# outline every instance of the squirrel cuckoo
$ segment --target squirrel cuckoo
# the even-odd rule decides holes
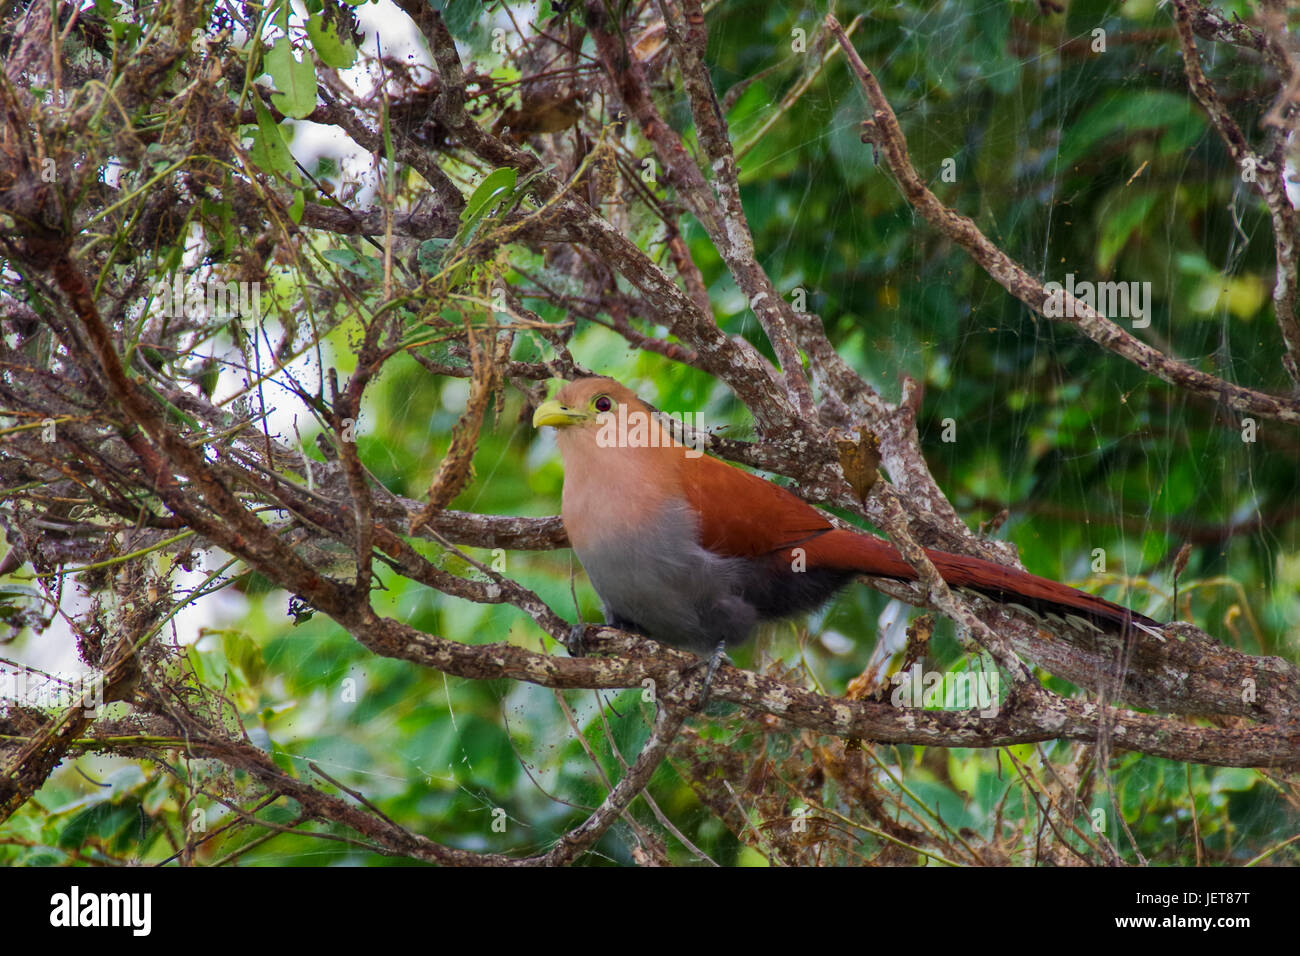
[[[711,657],[710,678],[725,648],[748,639],[760,621],[791,616],[817,608],[857,575],[915,581],[916,573],[887,541],[862,533],[835,528],[818,510],[779,486],[723,462],[691,451],[661,425],[653,409],[611,378],[595,377],[572,381],[534,411],[533,427],[554,426],[565,469],[561,517],[573,548],[602,601],[608,624]],[[1153,630],[1159,623],[1117,604],[1027,572],[982,559],[926,549],[927,555],[950,587],[969,590],[1070,627],[1121,632],[1130,626]],[[620,434],[610,426],[623,414],[631,425]]]

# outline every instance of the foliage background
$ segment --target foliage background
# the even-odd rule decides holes
[[[790,51],[795,27],[816,41],[825,5],[729,0],[710,9],[708,60],[718,93],[751,81],[726,114],[735,144],[753,144],[741,162],[744,199],[761,261],[782,291],[804,290],[842,356],[893,401],[903,374],[926,383],[919,426],[927,458],[955,507],[973,526],[1009,509],[1001,531],[1033,572],[1093,588],[1160,619],[1191,618],[1236,648],[1296,660],[1300,642],[1300,435],[1268,421],[1246,442],[1239,417],[1167,386],[1062,326],[1039,320],[916,217],[858,135],[864,102],[840,56],[832,57],[792,109],[776,111],[813,56]],[[1155,314],[1145,340],[1219,376],[1270,392],[1287,390],[1270,298],[1274,257],[1269,222],[1190,97],[1168,14],[1153,1],[1071,2],[1062,14],[1017,1],[837,3],[841,22],[863,15],[853,43],[881,80],[907,134],[913,158],[942,200],[970,217],[1011,256],[1044,276],[1152,282]],[[322,614],[295,625],[286,613],[289,596],[249,575],[173,629],[199,678],[227,689],[253,739],[298,773],[312,761],[408,828],[465,848],[536,852],[584,817],[575,804],[596,805],[605,792],[587,747],[612,780],[622,774],[611,741],[630,759],[648,732],[640,691],[564,693],[571,719],[551,690],[524,684],[464,681],[371,655]],[[210,762],[183,760],[166,773],[152,762],[88,755],[65,767],[0,833],[0,862],[155,862],[172,856],[185,818],[202,807],[209,828],[237,824],[197,849],[197,861],[272,865],[401,864],[351,844],[321,840],[324,825],[278,835],[239,822],[204,790],[238,795],[247,783]],[[1073,772],[1080,828],[1107,800],[1088,783],[1089,748],[1061,743],[981,751],[869,746],[881,793],[903,820],[951,845],[970,840],[989,862],[1067,862],[1099,859],[1075,833],[1042,834],[1039,800]],[[1109,769],[1117,799],[1141,856],[1156,863],[1297,863],[1295,784],[1269,772],[1192,766],[1120,752]],[[926,856],[898,851],[899,836],[837,822],[833,852],[782,842],[759,826],[739,838],[700,802],[685,778],[722,754],[747,756],[746,772],[779,780],[787,813],[814,789],[842,808],[849,796],[805,780],[826,742],[791,735],[724,709],[694,726],[699,749],[660,768],[649,791],[695,845],[724,866],[777,860],[925,862]],[[467,383],[434,376],[403,355],[370,390],[358,434],[361,461],[391,491],[418,499],[426,492],[467,398]],[[858,584],[810,620],[778,628],[733,656],[740,667],[779,668],[839,692],[866,663],[890,599]],[[473,481],[451,507],[495,514],[556,514],[563,474],[551,439],[530,429],[524,400],[511,391],[479,441]],[[609,328],[580,320],[569,346],[581,364],[620,379],[665,410],[694,412],[736,438],[751,434],[744,411],[707,375],[633,349]],[[377,607],[423,630],[464,640],[555,647],[515,608],[456,601],[381,569]],[[567,552],[510,552],[503,568],[567,616],[600,620],[599,601]],[[758,325],[701,230],[686,230],[722,328],[770,351]],[[1244,128],[1254,133],[1275,92],[1258,64],[1226,57],[1206,61]],[[501,79],[519,75],[490,45],[503,16],[451,2],[446,15],[467,59]],[[512,285],[551,268],[542,253],[516,244],[497,258]],[[928,662],[941,669],[968,667],[967,654],[942,620]],[[602,840],[596,860],[630,864],[638,841],[621,823]],[[15,635],[6,656],[46,661],[57,630]],[[324,341],[320,361],[347,373],[352,329],[341,325]],[[277,280],[270,316],[282,325],[300,293],[286,270]],[[676,129],[691,127],[683,92],[665,83],[658,101]],[[323,179],[342,179],[338,158],[300,153],[305,130],[293,142],[299,160]],[[1170,565],[1184,542],[1194,546],[1175,599]],[[654,223],[634,208],[628,226],[641,245],[652,241]],[[402,178],[402,202],[418,203],[426,189],[413,173]],[[516,346],[518,359],[547,356],[547,343],[537,336]],[[1094,548],[1109,555],[1108,575],[1089,573]],[[668,835],[668,858],[689,863],[694,855]],[[274,804],[260,818],[288,824],[293,813]],[[1128,838],[1110,833],[1127,861],[1139,858]],[[309,354],[296,371],[310,382],[320,366]],[[521,22],[536,18],[537,5],[511,4]],[[1094,28],[1106,30],[1106,52],[1091,51]],[[15,588],[30,586],[30,568],[5,579]],[[955,160],[956,182],[939,179],[944,159]],[[355,274],[361,294],[378,296],[378,285]],[[957,441],[942,441],[944,419],[956,421]],[[505,833],[490,826],[496,809],[505,809]],[[314,425],[302,418],[301,438],[310,449]],[[544,319],[565,321],[559,309],[537,306]],[[651,827],[655,819],[641,802],[633,813]],[[303,237],[336,248],[337,236]]]

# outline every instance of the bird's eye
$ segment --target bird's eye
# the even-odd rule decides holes
[[[614,403],[610,397],[603,395],[596,397],[593,404],[595,408],[598,412],[609,412],[612,408]]]

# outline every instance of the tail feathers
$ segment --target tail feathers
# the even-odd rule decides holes
[[[1115,603],[1042,577],[982,559],[926,549],[927,554],[949,587],[970,591],[1022,610],[1037,618],[1084,630],[1120,632],[1131,626],[1161,638],[1159,622]],[[917,575],[892,545],[878,538],[837,528],[803,544],[808,566],[848,570],[871,576],[912,581]]]

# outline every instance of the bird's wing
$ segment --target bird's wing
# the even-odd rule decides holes
[[[702,546],[714,554],[738,557],[753,557],[795,545],[828,531],[833,526],[816,509],[778,485],[707,456],[683,459],[681,475],[683,491],[690,506],[699,517]]]

